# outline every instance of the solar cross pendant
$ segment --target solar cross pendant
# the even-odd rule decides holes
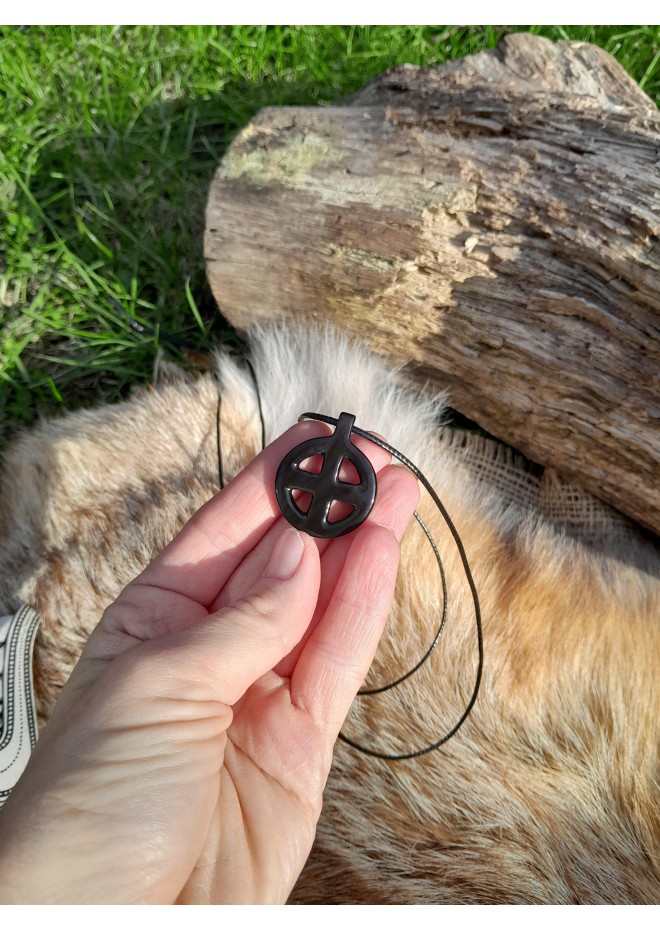
[[[283,515],[295,528],[315,537],[334,538],[350,532],[362,524],[369,514],[375,501],[377,488],[375,472],[369,460],[350,439],[355,417],[351,414],[341,412],[333,434],[305,441],[289,452],[282,461],[277,472],[275,486],[277,500]],[[345,517],[329,521],[330,507],[334,501],[349,505],[352,509]],[[341,480],[339,474],[344,460],[350,462],[357,472],[358,483]],[[317,474],[301,469],[300,464],[317,455],[323,456],[321,471]],[[307,492],[312,497],[308,509],[304,511],[294,500],[293,491]]]

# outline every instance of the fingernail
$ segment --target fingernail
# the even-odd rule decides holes
[[[266,569],[264,576],[281,580],[289,579],[295,573],[301,562],[304,550],[304,542],[298,531],[293,528],[287,528],[278,539]]]

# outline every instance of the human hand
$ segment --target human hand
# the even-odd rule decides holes
[[[284,903],[310,853],[337,734],[370,665],[390,607],[398,563],[398,543],[418,499],[417,483],[408,471],[393,465],[383,449],[356,440],[378,472],[378,498],[367,522],[349,536],[317,541],[292,529],[280,515],[273,491],[278,462],[298,443],[329,430],[317,422],[296,425],[267,448],[239,476],[195,514],[181,532],[108,609],[89,640],[24,773],[0,815],[0,901],[7,903],[65,902],[112,903]]]

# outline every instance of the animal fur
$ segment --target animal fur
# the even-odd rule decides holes
[[[660,903],[660,824],[658,790],[660,556],[654,542],[632,534],[623,547],[607,536],[585,542],[479,479],[437,426],[442,403],[407,390],[388,366],[328,331],[308,336],[273,330],[254,335],[252,347],[269,442],[307,410],[356,413],[358,425],[382,433],[421,467],[439,493],[462,536],[480,595],[484,622],[485,674],[476,707],[459,734],[440,750],[409,762],[379,762],[338,743],[313,853],[290,899],[295,903],[614,903]],[[35,654],[36,695],[43,725],[89,634],[106,606],[218,488],[216,420],[220,390],[223,468],[228,481],[259,451],[260,427],[253,381],[245,366],[220,355],[217,374],[190,383],[179,377],[120,404],[77,413],[39,427],[19,440],[7,455],[0,507],[0,614],[25,601],[43,617]],[[435,741],[459,717],[475,681],[476,645],[472,602],[455,546],[427,497],[419,508],[438,542],[447,573],[449,613],[446,631],[433,659],[397,691],[356,701],[344,731],[363,743],[397,753]],[[414,524],[405,537],[395,605],[369,681],[388,681],[415,663],[430,642],[441,606],[438,568],[424,536]]]

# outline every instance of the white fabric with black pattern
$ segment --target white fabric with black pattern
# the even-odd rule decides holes
[[[33,686],[32,658],[34,641],[39,623],[39,618],[35,611],[24,605],[13,615],[0,617],[0,676],[1,680],[0,729],[0,806],[1,808],[26,766],[31,753],[36,743],[38,733]]]

